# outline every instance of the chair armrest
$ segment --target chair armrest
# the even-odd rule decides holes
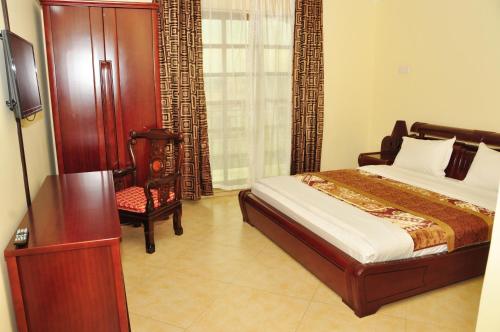
[[[127,167],[122,169],[113,170],[113,177],[122,177],[131,174],[135,171],[135,168],[132,166]]]

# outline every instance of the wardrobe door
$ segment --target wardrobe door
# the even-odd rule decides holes
[[[155,66],[155,60],[158,52],[154,34],[157,28],[156,23],[157,12],[145,9],[117,8],[104,8],[104,30],[106,50],[106,59],[114,64],[113,69],[115,85],[114,89],[115,95],[116,128],[118,147],[119,165],[123,167],[130,162],[126,147],[129,132],[133,130],[139,131],[152,128],[161,127],[161,112],[159,108],[157,89],[157,70]],[[136,147],[136,158],[138,165],[138,181],[141,185],[149,175],[149,152],[140,141]]]
[[[99,81],[95,84],[95,74],[96,64],[93,58],[103,56],[104,47],[102,33],[102,9],[96,8],[65,6],[44,7],[44,14],[51,85],[52,106],[54,121],[54,127],[57,149],[59,173],[67,173],[100,170],[106,167],[106,159],[104,147],[102,140],[104,136],[102,118],[99,114],[101,110]]]

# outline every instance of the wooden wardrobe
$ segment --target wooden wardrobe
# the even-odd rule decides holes
[[[158,46],[158,3],[50,0],[41,0],[44,20],[46,48],[48,63],[52,110],[59,174],[123,168],[128,164],[127,139],[130,131],[161,127],[161,115]],[[143,182],[148,173],[146,151],[139,146],[137,157],[139,182]]]

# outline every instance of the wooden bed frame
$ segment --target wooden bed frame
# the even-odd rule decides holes
[[[279,211],[266,202],[253,195],[249,189],[239,192],[240,205],[244,221],[255,227],[289,254],[340,296],[347,305],[360,317],[375,313],[382,305],[454,283],[484,274],[489,250],[489,243],[480,244],[457,250],[450,253],[443,253],[414,258],[385,262],[363,264],[321,238],[292,219]],[[464,179],[477,150],[477,143],[483,142],[500,150],[500,137],[499,133],[440,126],[416,122],[411,128],[411,136],[426,139],[443,139],[457,137],[452,156],[446,172],[448,177]],[[396,155],[401,145],[402,135],[394,135],[384,138],[384,147],[392,146]]]

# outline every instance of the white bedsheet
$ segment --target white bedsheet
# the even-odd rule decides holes
[[[413,252],[414,244],[409,234],[398,226],[386,220],[374,216],[339,200],[333,198],[289,176],[278,176],[259,180],[252,187],[252,193],[264,200],[280,211],[298,222],[316,234],[362,263],[381,262],[420,256],[447,251],[447,245],[442,245]],[[361,168],[366,171],[423,188],[494,210],[496,206],[496,197],[497,193],[469,186],[458,180],[436,177],[390,166],[366,166]]]

